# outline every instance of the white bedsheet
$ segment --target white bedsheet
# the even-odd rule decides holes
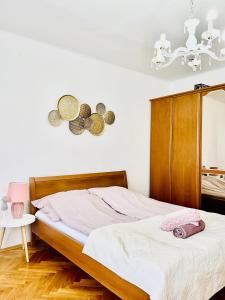
[[[206,230],[185,240],[176,238],[169,232],[161,231],[160,226],[166,216],[158,216],[149,218],[141,221],[125,224],[115,224],[92,231],[84,246],[83,252],[113,271],[126,280],[136,285],[145,291],[150,295],[152,300],[207,300],[218,291],[225,286],[225,216],[200,211],[201,218],[206,222]],[[183,211],[172,213],[171,217],[183,213]]]
[[[67,235],[83,244],[85,244],[86,240],[87,240],[88,236],[80,232],[73,229],[66,225],[62,222],[61,221],[53,222],[46,214],[39,210],[40,211],[37,211],[35,215],[37,219],[38,219],[49,225],[54,228]]]

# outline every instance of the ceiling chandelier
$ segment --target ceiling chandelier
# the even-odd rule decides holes
[[[152,59],[152,64],[158,71],[169,66],[178,58],[181,58],[181,64],[184,65],[186,64],[193,69],[193,71],[201,70],[202,62],[202,55],[207,55],[209,58],[209,65],[211,65],[211,60],[213,59],[217,61],[225,61],[225,48],[221,48],[219,56],[212,50],[213,42],[217,40],[220,44],[221,39],[221,35],[220,30],[214,28],[213,22],[216,17],[216,13],[213,11],[210,12],[207,18],[208,24],[208,29],[202,33],[201,37],[201,41],[199,44],[196,35],[196,29],[200,22],[200,20],[194,17],[194,4],[193,0],[190,0],[190,4],[191,12],[189,19],[186,20],[184,24],[184,33],[188,32],[188,37],[186,42],[186,46],[177,48],[171,53],[171,43],[166,38],[166,34],[164,33],[160,35],[160,40],[157,41],[154,46],[155,51],[155,55]]]

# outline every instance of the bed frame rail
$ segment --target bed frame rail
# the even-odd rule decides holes
[[[217,169],[202,169],[202,174],[205,175],[211,174],[218,175],[225,175],[225,170]]]

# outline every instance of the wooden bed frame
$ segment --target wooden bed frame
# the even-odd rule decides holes
[[[149,300],[150,296],[136,286],[126,281],[110,270],[88,256],[82,253],[83,245],[78,241],[66,235],[43,222],[38,220],[31,226],[32,238],[32,243],[34,244],[37,236],[63,255],[87,273],[120,298],[126,300]],[[127,179],[125,171],[119,171],[117,172],[98,173],[90,174],[45,177],[36,177],[30,178],[30,197],[31,201],[57,192],[78,189],[84,189],[96,187],[119,186],[127,188]],[[32,213],[35,213],[35,209],[32,207]]]
[[[204,174],[206,175],[210,174],[219,175],[225,175],[225,170],[217,169],[204,169],[203,167],[202,172],[203,176]]]
[[[207,211],[212,212],[223,214],[225,215],[225,194],[222,198],[219,194],[218,196],[216,195],[202,194],[201,197],[201,207],[202,209]],[[219,169],[209,169],[203,168],[202,171],[202,175],[208,176],[213,175],[222,175],[223,178],[225,178],[225,170]]]

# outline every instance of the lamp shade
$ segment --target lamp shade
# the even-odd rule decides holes
[[[28,185],[27,183],[11,182],[8,187],[8,200],[9,198],[10,202],[16,203],[14,202],[24,202],[29,200],[29,192]]]

